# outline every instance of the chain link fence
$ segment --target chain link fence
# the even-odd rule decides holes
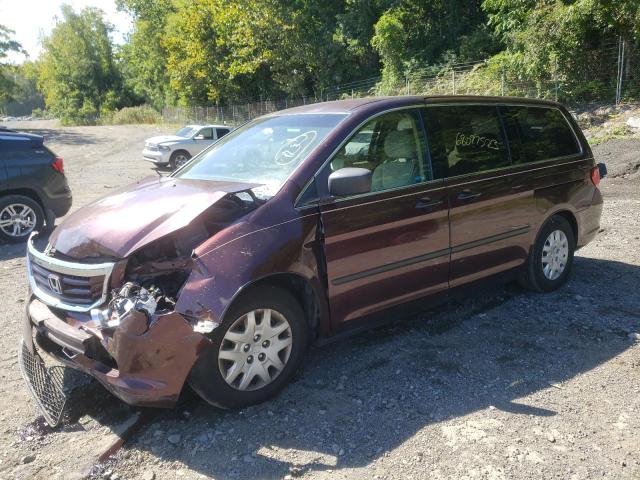
[[[493,59],[447,65],[443,67],[409,72],[404,79],[386,83],[380,76],[336,86],[327,90],[319,91],[315,95],[275,100],[264,100],[238,105],[221,105],[189,107],[168,107],[162,110],[163,122],[179,124],[195,123],[200,124],[216,123],[237,125],[262,115],[292,107],[325,101],[388,95],[487,95],[538,98],[554,100],[573,105],[595,102],[616,104],[640,100],[640,47],[619,38],[597,50],[583,52],[576,63],[577,67],[569,75],[551,71],[544,78],[533,80],[523,79],[509,69],[501,68]]]

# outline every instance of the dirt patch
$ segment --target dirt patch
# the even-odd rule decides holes
[[[584,133],[591,145],[597,145],[605,143],[615,139],[633,138],[640,139],[640,129],[630,127],[627,122],[632,117],[640,118],[640,105],[636,104],[622,104],[617,106],[608,104],[593,104],[572,111]]]
[[[606,163],[610,177],[615,178],[620,177],[627,178],[631,176],[637,178],[640,167],[640,139],[627,138],[613,140],[601,145],[597,145],[593,147],[594,156],[600,161]]]
[[[640,345],[633,334],[640,331],[640,179],[631,173],[613,174],[602,182],[605,204],[601,232],[594,242],[577,253],[574,279],[559,291],[546,295],[531,294],[511,285],[494,289],[492,293],[445,307],[320,348],[313,348],[299,377],[278,398],[261,405],[237,411],[217,411],[186,391],[177,410],[162,411],[113,458],[94,466],[93,477],[130,479],[263,478],[442,478],[636,478],[640,477]],[[0,478],[66,479],[123,419],[137,412],[122,405],[92,381],[78,389],[75,421],[53,432],[38,420],[19,373],[16,350],[25,298],[24,246],[1,246],[0,251],[0,287],[2,298],[0,371],[3,387],[0,392]],[[158,126],[57,128],[45,125],[51,131],[48,146],[64,157],[74,196],[75,209],[127,183],[155,173],[140,157],[143,139],[166,131]],[[593,149],[598,160],[605,161],[613,172],[637,160],[637,142],[607,142]]]

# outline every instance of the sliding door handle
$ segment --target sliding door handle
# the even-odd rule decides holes
[[[465,189],[458,194],[457,199],[460,200],[464,201],[474,199],[479,197],[483,194],[479,192],[474,192],[470,190],[466,189]]]
[[[443,204],[443,200],[433,200],[427,197],[426,197],[417,201],[416,205],[415,203],[415,208],[419,210],[430,210]]]

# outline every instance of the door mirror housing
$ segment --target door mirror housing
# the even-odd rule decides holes
[[[363,168],[358,168],[348,167],[339,169],[331,174],[328,179],[328,186],[330,195],[336,197],[342,197],[371,192],[372,174],[370,170]]]

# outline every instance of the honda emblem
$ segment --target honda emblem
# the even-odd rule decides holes
[[[53,274],[49,274],[47,278],[48,283],[51,290],[57,294],[62,294],[62,287],[60,279],[61,278],[57,275]]]

